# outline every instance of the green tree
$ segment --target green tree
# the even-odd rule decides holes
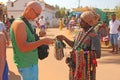
[[[63,18],[65,16],[65,12],[66,8],[58,8],[60,7],[56,5],[55,8],[57,10],[55,14],[56,17],[59,18]]]
[[[120,2],[119,4],[115,6],[115,10],[117,18],[118,19],[120,20]]]
[[[57,12],[56,10],[55,16],[56,18],[60,18],[61,15],[59,9]]]
[[[60,11],[61,17],[62,19],[65,15],[65,8],[61,8]]]
[[[55,5],[55,9],[58,10],[60,9],[58,5]]]
[[[6,15],[7,17],[7,8],[2,1],[1,3],[0,1],[0,16],[3,20],[4,22],[5,20]]]

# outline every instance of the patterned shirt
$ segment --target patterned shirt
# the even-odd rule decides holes
[[[100,39],[96,32],[95,32],[93,29],[83,41],[81,45],[79,45],[79,48],[83,49],[85,51],[95,51],[95,52],[97,55],[97,57],[100,57],[101,51]],[[84,36],[85,32],[81,31],[80,31],[76,37],[74,41],[74,47],[77,46],[82,37]]]

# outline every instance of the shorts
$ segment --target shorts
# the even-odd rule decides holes
[[[45,29],[45,25],[41,25],[40,29],[41,27],[41,29]]]
[[[111,44],[117,45],[118,43],[118,34],[110,34],[110,40]]]
[[[32,65],[32,66],[25,68],[18,68],[18,70],[21,75],[22,79],[20,80],[38,80],[38,65]]]
[[[3,79],[1,80],[8,80],[8,66],[7,62],[6,62],[3,74]]]

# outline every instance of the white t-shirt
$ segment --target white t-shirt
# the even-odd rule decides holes
[[[119,20],[115,20],[114,23],[112,20],[109,22],[110,34],[117,34],[118,33],[118,29],[120,25],[120,21]]]
[[[6,28],[3,22],[0,21],[0,32],[4,32],[2,31],[6,29]]]
[[[40,19],[39,21],[40,25],[45,25],[45,20],[44,19]]]

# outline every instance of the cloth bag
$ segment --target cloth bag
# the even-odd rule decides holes
[[[42,45],[38,47],[38,56],[40,60],[42,60],[48,57],[49,53],[48,51],[49,47],[48,45]],[[39,40],[39,37],[36,33],[35,36],[36,41]]]
[[[54,55],[57,60],[62,60],[64,56],[64,54],[63,47],[64,49],[66,45],[61,41],[57,39],[56,38],[55,45],[55,54]]]

